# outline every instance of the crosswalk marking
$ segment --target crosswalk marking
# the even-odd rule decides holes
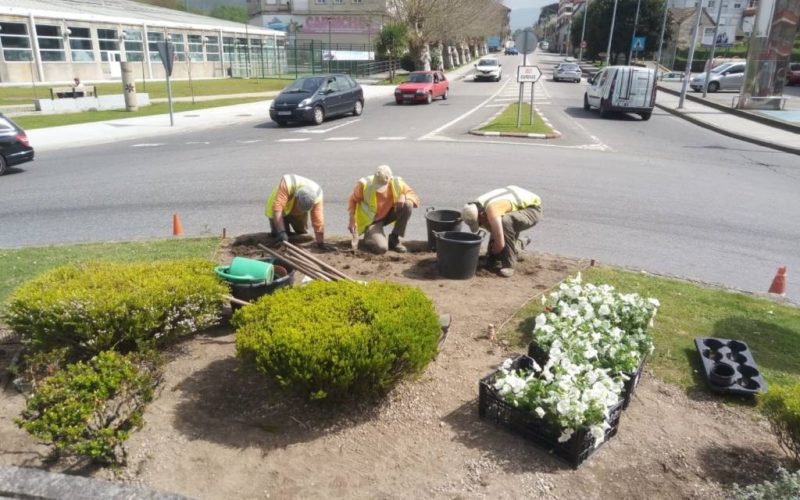
[[[140,143],[142,144],[137,144],[131,146],[133,147],[157,147],[162,146],[165,144],[163,143]]]
[[[286,138],[284,139],[278,139],[277,142],[303,142],[308,141],[311,139],[309,138]]]
[[[376,140],[382,141],[399,141],[404,140],[407,138],[403,136],[393,136],[395,137],[389,136],[381,136],[383,137],[377,137],[379,138]]]
[[[330,137],[332,138],[327,138],[323,140],[325,141],[354,141],[360,138],[356,137]]]

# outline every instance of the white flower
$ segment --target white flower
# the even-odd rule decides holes
[[[534,410],[534,412],[539,418],[543,418],[545,414],[544,408],[538,407]]]
[[[574,430],[570,428],[567,428],[562,431],[562,433],[558,439],[558,442],[561,443],[568,441],[572,436],[574,432]]]
[[[541,327],[543,326],[547,323],[547,319],[545,315],[545,314],[542,313],[537,316],[535,320],[535,323],[537,327]]]
[[[609,316],[611,312],[611,311],[608,305],[604,303],[600,306],[598,310],[598,314],[601,316]]]

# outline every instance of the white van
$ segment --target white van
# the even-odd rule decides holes
[[[629,112],[639,114],[643,120],[649,120],[654,106],[656,94],[656,83],[654,70],[647,68],[632,66],[611,66],[603,69],[587,81],[591,84],[587,89],[584,96],[584,109],[588,110],[592,107],[599,109],[602,117],[608,117],[614,112]]]

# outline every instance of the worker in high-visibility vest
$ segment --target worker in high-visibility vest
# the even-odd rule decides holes
[[[406,247],[400,243],[400,238],[404,236],[407,224],[413,209],[419,207],[419,198],[402,178],[394,176],[390,167],[386,165],[380,165],[374,174],[358,180],[350,196],[348,204],[349,218],[348,229],[353,236],[364,234],[364,247],[371,252],[381,254],[389,250],[403,253],[407,251]],[[384,233],[384,227],[391,224],[395,224],[387,239]]]
[[[279,241],[287,241],[289,237],[288,230],[292,230],[294,234],[307,234],[309,214],[315,235],[315,239],[319,248],[325,250],[335,249],[324,241],[323,191],[317,183],[307,178],[293,174],[282,175],[280,182],[273,190],[265,205],[265,214],[268,218],[270,223],[271,235]]]
[[[488,264],[490,269],[500,267],[499,274],[504,277],[512,277],[518,257],[518,252],[530,242],[529,238],[520,237],[520,233],[536,225],[542,218],[541,200],[540,196],[514,185],[496,189],[478,197],[476,200],[465,205],[462,210],[462,219],[472,232],[477,232],[480,227],[489,230],[490,236],[488,255]]]

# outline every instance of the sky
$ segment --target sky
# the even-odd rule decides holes
[[[518,29],[532,26],[538,18],[540,8],[557,0],[503,0],[503,4],[511,9],[511,21],[510,26],[512,31]]]

